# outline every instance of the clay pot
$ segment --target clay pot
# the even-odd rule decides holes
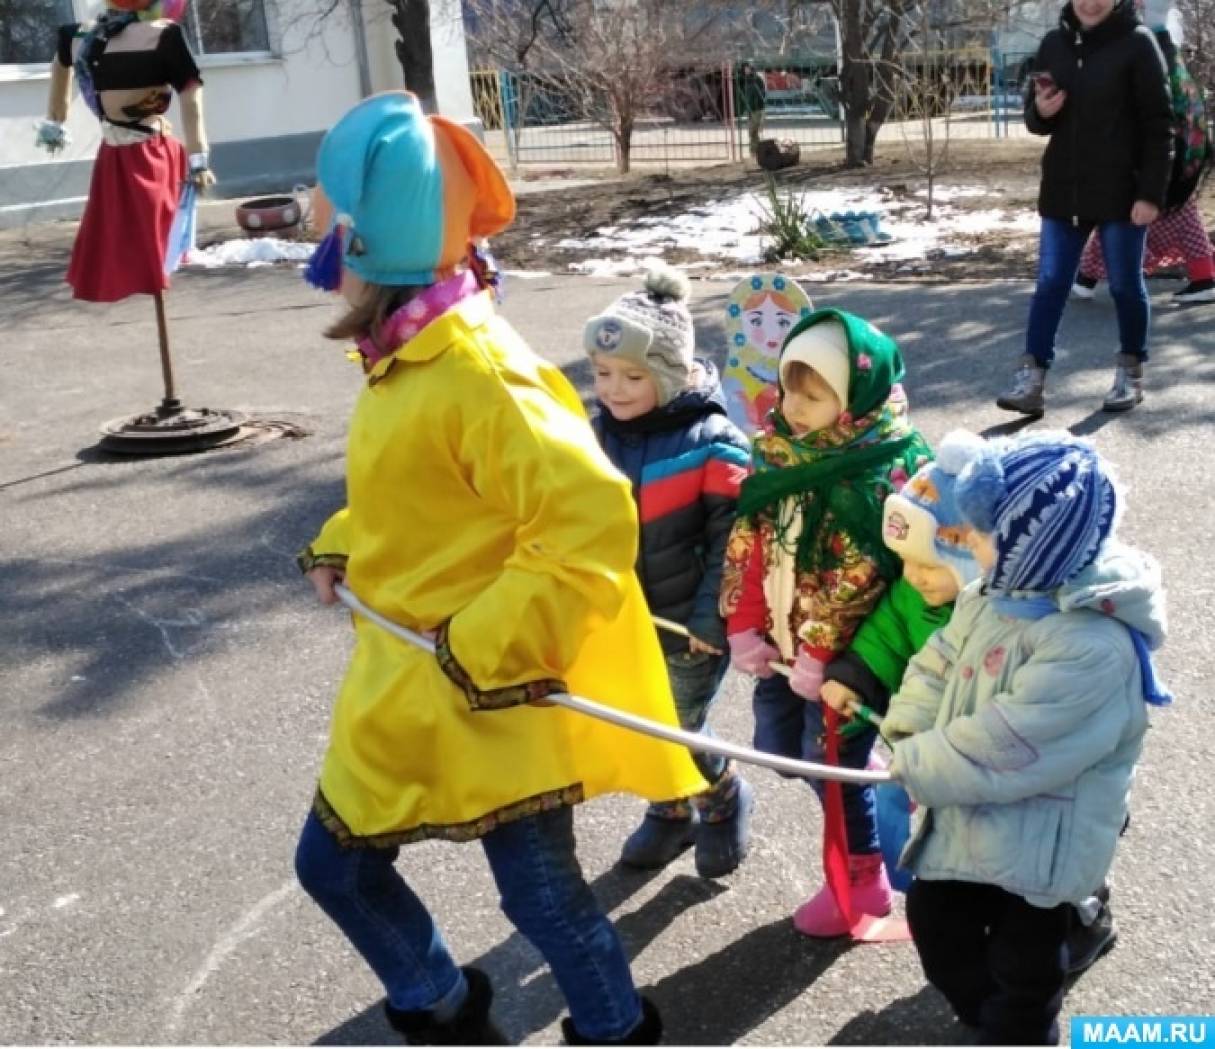
[[[236,207],[236,221],[249,234],[256,236],[292,229],[300,224],[302,217],[301,203],[293,196],[284,195],[259,198],[241,203]]]

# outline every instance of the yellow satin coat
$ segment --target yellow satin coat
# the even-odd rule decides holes
[[[630,489],[599,449],[574,389],[559,370],[536,357],[482,294],[463,301],[373,368],[355,409],[348,444],[347,507],[330,519],[306,556],[322,563],[346,560],[346,583],[373,609],[411,629],[431,630],[450,618],[451,652],[481,691],[547,678],[563,679],[571,691],[673,726],[677,721],[663,657],[634,570],[639,525]],[[432,837],[465,840],[481,836],[500,822],[607,792],[628,791],[654,801],[686,796],[706,788],[686,750],[556,707],[522,705],[475,711],[433,657],[355,616],[356,647],[336,704],[317,802],[319,814],[341,838],[390,844]]]

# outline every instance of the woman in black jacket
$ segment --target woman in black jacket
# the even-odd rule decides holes
[[[1063,10],[1059,25],[1041,41],[1034,65],[1032,93],[1026,99],[1025,118],[1029,131],[1051,138],[1043,155],[1039,200],[1041,220],[1039,271],[1027,326],[1027,346],[1011,388],[996,401],[999,407],[1032,415],[1043,415],[1045,375],[1053,360],[1055,337],[1085,242],[1095,227],[1100,237],[1117,314],[1120,342],[1113,384],[1103,403],[1107,411],[1127,411],[1142,399],[1142,368],[1146,358],[1150,307],[1141,268],[1147,227],[1163,207],[1171,168],[1172,139],[1171,106],[1164,59],[1150,31],[1135,16],[1131,0],[1072,0]]]

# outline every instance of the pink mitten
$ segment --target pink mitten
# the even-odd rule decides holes
[[[737,669],[760,678],[769,678],[774,672],[768,663],[780,660],[780,653],[775,647],[765,641],[756,628],[751,628],[727,637],[732,663]]]
[[[811,701],[819,701],[824,681],[825,664],[802,648],[799,652],[795,661],[789,683],[792,690],[804,699]]]

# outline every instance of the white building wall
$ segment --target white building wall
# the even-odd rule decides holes
[[[322,23],[313,16],[319,0],[266,0],[272,53],[200,57],[206,122],[220,192],[240,193],[284,189],[312,177],[316,147],[325,131],[362,96],[356,38],[348,7],[341,7]],[[46,114],[50,54],[46,66],[0,66],[0,227],[44,217],[78,213],[86,193],[91,162],[100,141],[98,122],[76,92],[67,123],[73,143],[53,159],[34,145],[34,124]],[[474,120],[459,0],[432,0],[432,29],[436,90],[441,111],[456,120]],[[383,0],[363,0],[371,91],[401,88],[404,79],[392,47],[396,35]],[[88,18],[96,0],[76,0],[77,17]],[[168,116],[178,128],[181,124],[176,101]]]
[[[430,21],[436,95],[439,112],[454,120],[470,122],[475,120],[460,0],[431,0]],[[404,88],[404,76],[395,52],[396,28],[391,24],[389,6],[380,0],[363,0],[366,25],[372,90],[380,91]]]
[[[431,31],[437,101],[440,112],[454,120],[470,122],[475,119],[468,64],[467,51],[460,0],[431,0]]]

